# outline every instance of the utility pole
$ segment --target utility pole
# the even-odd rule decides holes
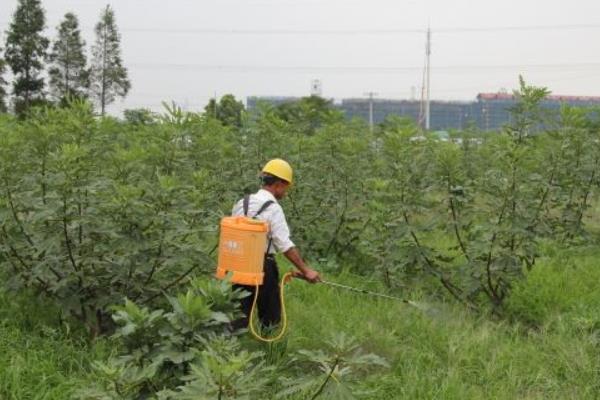
[[[378,94],[374,92],[368,92],[364,94],[369,97],[369,123],[370,131],[373,132],[374,121],[373,120],[373,102],[374,96],[377,96]]]
[[[430,128],[430,66],[431,44],[431,30],[429,26],[427,32],[426,55],[426,93],[425,116],[425,129],[428,131]]]

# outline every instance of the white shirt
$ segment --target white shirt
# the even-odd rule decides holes
[[[250,196],[248,208],[248,217],[253,217],[266,201],[270,200],[274,202],[257,217],[258,220],[267,221],[270,226],[270,232],[269,234],[272,239],[272,244],[269,253],[273,254],[276,252],[285,252],[295,246],[290,237],[290,232],[283,210],[272,193],[263,189],[261,189]],[[239,216],[244,215],[243,204],[243,198],[234,205],[232,212],[232,216]]]

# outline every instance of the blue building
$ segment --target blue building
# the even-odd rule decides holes
[[[469,102],[453,101],[432,101],[430,105],[430,130],[445,130],[454,129],[461,130],[473,125],[484,131],[497,130],[509,122],[511,118],[510,109],[517,102],[513,94],[503,93],[479,93],[474,101]],[[394,115],[411,118],[418,123],[423,120],[420,101],[411,100],[373,99],[373,120],[376,124],[384,121],[387,116]],[[557,110],[564,104],[581,107],[600,106],[600,97],[584,96],[567,96],[553,95],[547,97],[543,102],[543,107],[552,110]],[[369,99],[359,98],[342,99],[340,104],[335,105],[349,118],[359,117],[369,121]],[[298,100],[298,97],[248,97],[247,102],[247,107],[250,111],[255,108],[258,101],[270,102],[275,105]]]

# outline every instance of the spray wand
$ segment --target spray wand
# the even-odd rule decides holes
[[[394,296],[388,295],[381,293],[375,292],[338,283],[324,280],[320,280],[318,283],[324,284],[332,287],[366,295],[398,301],[412,306],[419,309],[419,310],[423,310],[423,307],[416,303],[410,300]],[[297,278],[304,279],[303,274],[296,272],[294,272],[292,277]]]

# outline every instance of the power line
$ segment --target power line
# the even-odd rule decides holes
[[[220,65],[169,63],[132,63],[128,65],[132,68],[145,69],[168,69],[191,70],[197,71],[202,70],[229,72],[255,72],[260,71],[305,72],[365,72],[388,73],[410,72],[421,71],[423,67],[417,66],[396,67],[378,66],[314,66],[304,65],[296,66],[274,65]],[[439,66],[434,69],[437,71],[447,71],[464,72],[480,70],[501,70],[524,69],[564,69],[575,70],[593,68],[600,68],[600,62],[590,62],[588,63],[566,63],[544,64],[509,64],[487,65],[457,65]]]
[[[427,29],[412,28],[393,28],[387,29],[375,28],[353,29],[272,29],[249,28],[247,29],[237,28],[185,28],[123,27],[118,30],[125,32],[151,34],[181,34],[204,35],[324,35],[391,35],[414,34],[423,34],[427,32]],[[437,34],[441,33],[446,34],[488,32],[524,31],[573,30],[600,29],[600,24],[559,24],[555,25],[529,25],[513,26],[479,27],[443,27],[431,29]],[[82,29],[91,30],[95,28],[91,26],[82,26]],[[9,21],[0,21],[1,24],[8,25]]]
[[[218,35],[337,35],[375,35],[398,34],[421,34],[425,31],[421,29],[342,29],[338,30],[320,29],[180,29],[158,28],[124,28],[120,30],[124,32],[149,33],[158,33],[163,34],[167,33],[180,34],[195,34]]]
[[[220,35],[321,35],[325,36],[330,35],[336,36],[341,35],[384,35],[423,34],[428,31],[424,29],[316,29],[221,29],[217,28],[197,29],[171,28],[145,28],[125,27],[120,30],[124,32],[141,33],[174,34]],[[483,27],[452,27],[433,29],[434,33],[453,33],[490,32],[523,31],[573,30],[588,29],[600,29],[600,24],[571,24],[569,25],[513,26]]]
[[[569,24],[567,25],[549,25],[527,26],[515,26],[481,27],[464,27],[446,28],[434,29],[435,33],[458,33],[481,32],[490,32],[513,31],[535,31],[558,30],[568,30],[591,29],[600,29],[600,24]]]

